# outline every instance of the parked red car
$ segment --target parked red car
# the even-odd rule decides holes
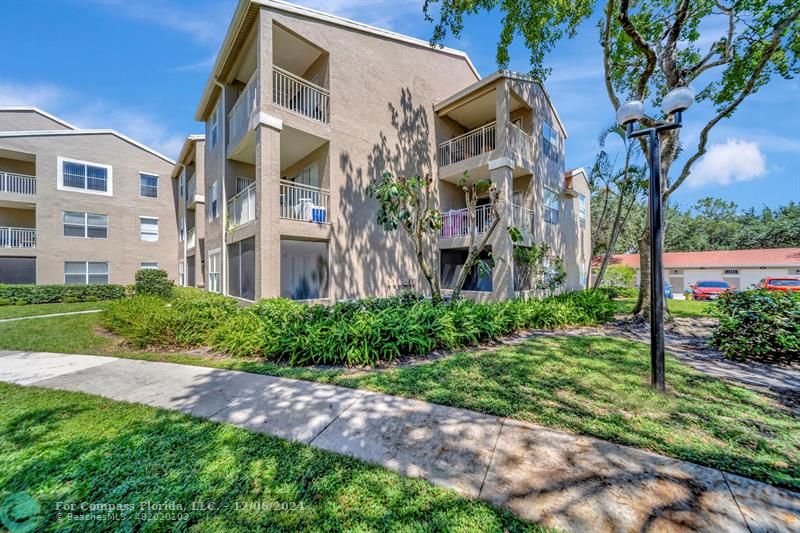
[[[774,291],[800,291],[800,278],[783,277],[779,278],[773,277],[768,277],[761,280],[756,287],[758,289],[764,289]]]
[[[699,281],[690,287],[692,291],[692,298],[696,300],[710,300],[719,298],[721,294],[732,290],[731,286],[726,282],[722,281]]]

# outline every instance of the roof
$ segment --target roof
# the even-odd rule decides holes
[[[240,0],[207,81],[195,114],[195,120],[201,121],[205,120],[207,107],[211,98],[215,92],[216,85],[215,80],[221,72],[238,34],[247,18],[247,12],[251,6],[258,6],[296,15],[373,35],[403,43],[425,48],[434,52],[447,54],[463,58],[478,80],[480,75],[465,51],[444,47],[434,47],[427,41],[415,38],[303,6],[297,5],[280,0]]]
[[[541,82],[529,75],[517,72],[506,70],[499,70],[484,78],[477,81],[454,94],[442,101],[434,104],[434,111],[437,112],[445,108],[469,94],[479,90],[491,84],[501,78],[505,78],[513,80],[538,84],[542,91],[548,104],[552,111],[566,139],[568,135],[566,129],[551,99],[549,94]]]
[[[175,161],[167,156],[123,134],[111,129],[74,129],[72,130],[47,130],[25,131],[0,131],[0,138],[30,137],[43,136],[93,135],[97,135],[108,134],[116,137],[156,156],[174,165]]]
[[[729,250],[694,252],[672,252],[664,253],[664,268],[694,268],[727,267],[800,267],[800,248],[776,248],[772,249]],[[612,256],[611,264],[619,264],[639,268],[639,254],[619,254]],[[592,263],[599,264],[599,258],[595,258]]]
[[[0,112],[7,111],[25,111],[37,113],[51,120],[60,124],[69,129],[74,130],[78,129],[74,125],[39,108],[34,106],[0,106]]]
[[[205,135],[199,134],[191,134],[193,135],[188,135],[184,142],[180,151],[176,162],[173,168],[172,175],[173,178],[178,177],[180,170],[184,165],[183,163],[189,152],[193,148],[197,141],[205,141]]]
[[[587,185],[589,184],[588,177],[587,173],[583,167],[577,167],[577,168],[566,170],[564,174],[565,180],[567,187],[572,187],[572,179],[578,175],[582,175]]]

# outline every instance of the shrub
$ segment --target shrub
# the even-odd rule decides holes
[[[138,295],[150,295],[168,299],[173,297],[174,283],[168,279],[168,275],[166,271],[159,269],[141,269],[136,272],[135,277],[134,292]]]
[[[618,264],[607,266],[604,276],[601,282],[601,286],[606,287],[632,288],[635,278],[636,271],[634,267]]]
[[[12,304],[12,300],[8,298],[0,298],[0,306],[5,306],[10,305]]]
[[[0,285],[0,299],[7,299],[13,302],[22,300],[30,304],[58,303],[63,301],[67,298],[74,298],[76,302],[89,301],[91,297],[97,300],[112,300],[122,298],[125,294],[125,287],[118,285],[32,285],[28,284],[14,285]]]
[[[79,300],[75,297],[73,296],[68,296],[62,299],[63,304],[64,303],[75,303]]]
[[[169,303],[159,296],[145,295],[137,295],[113,302],[103,313],[101,320],[104,327],[120,335],[136,347],[158,346],[181,347],[192,347],[205,345],[210,342],[212,332],[237,312],[237,305],[235,300],[196,289],[192,291],[177,291],[174,299]]]
[[[15,305],[20,306],[29,305],[29,303],[27,300],[23,299],[16,299],[14,302]]]
[[[738,293],[726,293],[712,306],[711,313],[720,320],[712,335],[711,343],[730,358],[745,360],[749,359],[770,362],[800,362],[800,294],[774,291],[747,291]]]

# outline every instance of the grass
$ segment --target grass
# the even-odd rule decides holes
[[[706,317],[710,316],[709,309],[711,302],[706,301],[669,299],[667,304],[670,312],[674,317],[688,318],[697,317]],[[618,299],[614,301],[618,306],[617,312],[621,314],[632,314],[637,299]]]
[[[224,368],[315,381],[409,397],[521,420],[593,436],[732,472],[796,490],[800,489],[800,420],[772,399],[751,390],[704,375],[670,357],[667,361],[668,394],[660,395],[649,389],[649,348],[646,344],[607,337],[541,337],[521,344],[488,351],[461,352],[429,363],[377,371],[361,371],[334,369],[294,368],[269,362],[177,353],[131,352],[114,348],[110,339],[93,334],[92,329],[99,318],[96,314],[0,324],[0,348],[111,354],[123,357]],[[9,336],[11,323],[22,330]],[[62,335],[60,331],[67,322],[69,333]],[[49,340],[64,336],[64,341]]]
[[[24,492],[35,499],[42,511],[38,531],[78,529],[82,531],[181,530],[241,531],[270,530],[392,530],[517,531],[538,529],[484,503],[472,501],[418,479],[405,478],[386,469],[282,439],[155,408],[117,402],[90,395],[0,384],[0,488],[0,500],[12,493]],[[135,509],[116,511],[117,519],[72,521],[57,508],[74,503],[77,515],[90,515],[80,509],[80,503],[130,505]],[[150,521],[138,517],[141,503],[182,505],[185,510],[179,521],[165,515]],[[108,517],[102,510],[91,514]]]
[[[66,303],[38,304],[19,306],[14,305],[0,306],[0,319],[24,317],[61,313],[99,309],[103,309],[107,304],[107,302],[77,302],[75,303]]]

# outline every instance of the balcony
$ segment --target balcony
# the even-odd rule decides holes
[[[465,236],[469,235],[469,223],[468,210],[464,208],[457,210],[452,210],[442,214],[442,226],[440,230],[439,238],[447,238]],[[478,235],[485,232],[490,228],[492,222],[491,209],[490,205],[476,206],[476,227]]]
[[[0,193],[5,193],[25,195],[36,195],[36,180],[35,176],[0,171]]]
[[[187,233],[187,248],[190,249],[194,249],[196,246],[196,228],[191,228]]]
[[[329,94],[328,90],[312,83],[292,73],[277,66],[273,66],[273,103],[278,106],[310,119],[321,123],[328,124],[330,119],[329,106]]]
[[[248,130],[248,126],[252,113],[257,107],[256,103],[258,90],[257,75],[253,74],[229,113],[228,118],[228,134],[227,145],[230,150],[237,145],[244,137]]]
[[[329,222],[329,204],[330,194],[328,190],[317,187],[281,180],[280,187],[280,216],[285,219],[318,223],[323,224]]]
[[[227,211],[229,218],[229,229],[233,229],[255,219],[256,207],[256,193],[255,182],[238,193],[228,201]]]
[[[525,238],[529,238],[533,235],[534,223],[534,212],[531,210],[517,205],[513,205],[512,222],[514,226],[520,230]]]
[[[458,136],[439,145],[438,154],[440,167],[456,163],[484,153],[493,151],[496,147],[496,122],[492,122],[481,127]]]
[[[0,248],[34,248],[36,243],[37,230],[33,228],[9,227],[0,227]]]

